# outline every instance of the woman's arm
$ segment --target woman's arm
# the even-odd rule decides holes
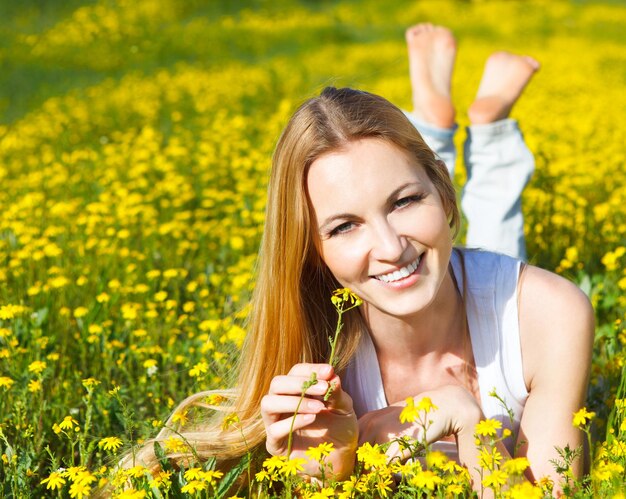
[[[584,405],[589,378],[594,334],[594,312],[585,294],[570,282],[556,275],[532,266],[527,266],[522,273],[519,286],[519,317],[524,376],[529,393],[521,421],[519,439],[521,455],[525,455],[531,463],[529,478],[535,480],[545,476],[551,476],[558,490],[559,477],[550,461],[559,457],[556,447],[563,448],[568,445],[572,450],[583,445],[583,433],[572,425],[573,414]],[[572,469],[577,477],[583,473],[583,459],[579,459]]]
[[[329,364],[296,364],[287,375],[274,377],[268,394],[263,398],[261,404],[261,412],[266,432],[266,448],[271,455],[287,455],[289,434],[293,423],[293,438],[290,458],[303,458],[308,461],[304,466],[304,474],[311,476],[320,476],[319,462],[308,459],[305,452],[311,447],[315,447],[322,443],[332,443],[334,449],[325,462],[332,465],[332,472],[327,471],[326,476],[332,475],[339,480],[347,478],[354,468],[358,434],[357,420],[353,409],[352,398],[341,388],[341,381]],[[314,372],[318,382],[307,389],[305,396],[300,404],[303,383],[309,381]],[[329,386],[332,386],[332,392],[327,401],[323,400]],[[298,407],[298,414],[294,418],[294,413]]]
[[[467,467],[476,490],[480,490],[480,476],[477,470],[478,464],[478,451],[475,441],[475,425],[485,417],[478,403],[468,390],[459,385],[448,385],[419,394],[415,398],[416,402],[428,396],[437,409],[427,413],[429,424],[426,432],[425,439],[429,444],[453,435],[456,440],[460,463]],[[367,413],[359,419],[359,443],[369,442],[382,444],[403,436],[408,436],[419,441],[424,441],[424,431],[420,423],[401,423],[399,417],[405,405],[404,401],[385,408]],[[399,456],[403,459],[410,457],[405,453],[401,453],[399,446],[394,443],[389,448],[387,454],[391,457]],[[499,452],[506,458],[508,453],[504,445],[498,445]]]

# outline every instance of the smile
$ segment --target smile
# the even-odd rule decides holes
[[[421,254],[416,260],[404,267],[398,270],[389,273],[373,276],[376,279],[388,283],[394,282],[405,278],[412,274],[417,268],[421,260],[422,256]]]

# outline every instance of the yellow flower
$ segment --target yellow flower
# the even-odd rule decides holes
[[[219,405],[226,401],[227,399],[223,396],[219,394],[209,394],[205,399],[207,404],[212,405]]]
[[[37,360],[29,364],[28,369],[29,372],[36,374],[40,374],[47,366],[46,362],[41,361]]]
[[[209,470],[207,471],[203,471],[200,475],[200,479],[204,481],[209,483],[214,486],[216,484],[216,480],[222,478],[223,474],[223,472],[214,470]]]
[[[507,473],[513,475],[519,475],[523,473],[530,465],[529,460],[525,457],[521,457],[508,460],[503,464],[502,469]]]
[[[401,423],[414,422],[418,419],[419,415],[418,411],[415,405],[414,397],[410,397],[406,399],[406,405],[402,410],[400,414],[399,419]]]
[[[4,320],[11,319],[25,311],[25,307],[18,305],[7,304],[9,305],[0,306],[0,319]]]
[[[137,465],[126,470],[126,473],[130,476],[134,478],[140,478],[146,475],[146,474],[148,470],[144,467],[140,465]]]
[[[42,484],[46,484],[46,488],[49,490],[60,490],[67,481],[61,476],[59,472],[52,472],[48,477],[40,482]]]
[[[77,307],[74,311],[74,317],[77,318],[81,318],[88,314],[88,309],[85,307]]]
[[[271,473],[277,470],[281,470],[286,460],[286,456],[272,456],[265,459],[263,463],[264,468]]]
[[[170,471],[160,471],[155,474],[153,480],[150,482],[150,486],[159,488],[161,487],[168,488],[171,484],[170,478],[173,473]]]
[[[433,467],[442,468],[446,464],[447,464],[449,460],[445,453],[438,451],[430,451],[426,456],[426,462],[429,467]]]
[[[594,466],[591,474],[593,479],[600,482],[607,481],[611,480],[614,476],[622,474],[624,470],[623,466],[617,463],[601,461]]]
[[[188,483],[184,486],[181,488],[181,492],[190,494],[194,494],[197,492],[205,490],[207,488],[207,484],[204,482],[196,480],[195,480]]]
[[[196,467],[192,468],[188,469],[190,470],[185,471],[184,476],[185,480],[189,481],[196,480],[201,480],[203,472],[202,468]]]
[[[348,288],[340,288],[333,291],[331,298],[331,302],[337,307],[344,308],[341,306],[345,303],[349,303],[354,306],[359,306],[362,304],[362,300],[354,293]]]
[[[415,476],[410,479],[410,483],[415,486],[419,488],[425,488],[432,491],[436,489],[434,488],[443,481],[441,477],[431,471],[427,470],[418,472]]]
[[[549,477],[545,476],[540,478],[540,479],[536,481],[535,485],[548,492],[551,492],[553,488],[554,484],[553,480]]]
[[[209,367],[207,362],[203,361],[202,361],[198,363],[189,371],[189,376],[194,377],[198,377],[202,375],[207,373]]]
[[[137,490],[133,488],[129,488],[113,496],[116,499],[142,499],[146,497],[146,493],[145,490]]]
[[[165,291],[160,291],[155,294],[154,299],[157,302],[162,302],[166,300],[168,295],[169,294]]]
[[[293,458],[286,460],[280,470],[281,474],[285,476],[294,476],[300,471],[304,470],[303,464],[306,463],[306,459],[302,458]]]
[[[172,422],[174,423],[178,423],[182,426],[184,426],[188,421],[188,411],[184,410],[186,411],[179,411],[174,414],[172,418]]]
[[[363,462],[365,468],[379,468],[385,466],[387,462],[387,456],[377,443],[372,446],[369,442],[366,442],[357,449],[357,457],[359,461]]]
[[[492,419],[486,419],[480,421],[475,427],[475,434],[482,436],[490,436],[494,437],[497,436],[497,430],[501,428],[502,424],[500,421]]]
[[[513,485],[505,494],[506,499],[542,499],[544,496],[544,492],[540,487],[532,485],[530,482],[522,482],[524,483]]]
[[[257,482],[261,482],[266,481],[271,482],[272,480],[271,475],[265,470],[261,470],[255,474],[255,479]]]
[[[71,416],[66,416],[60,424],[59,422],[59,427],[64,430],[70,430],[74,428],[74,426],[78,425],[78,421],[77,421]]]
[[[230,413],[232,414],[227,414],[224,418],[222,424],[222,430],[226,430],[227,429],[231,426],[239,422],[239,418],[236,413]]]
[[[490,474],[484,477],[482,481],[483,486],[497,490],[502,486],[506,484],[508,479],[508,474],[501,470],[493,470]]]
[[[15,382],[12,378],[5,376],[0,376],[0,387],[7,389],[7,390],[11,388],[11,387]]]
[[[166,450],[168,452],[176,453],[183,452],[187,449],[187,445],[179,438],[172,436],[163,442]]]
[[[306,451],[306,455],[313,460],[320,461],[324,458],[329,456],[334,447],[333,443],[327,443],[323,442],[316,447],[311,447]]]
[[[106,303],[110,301],[110,298],[108,294],[104,292],[99,294],[96,297],[96,301],[99,303]]]
[[[143,362],[143,366],[145,369],[149,369],[157,366],[157,362],[158,363],[156,359],[148,359]]]
[[[38,380],[31,380],[28,384],[28,391],[32,393],[33,393],[37,392],[41,390],[42,386],[41,382]]]
[[[310,499],[323,499],[333,497],[335,497],[335,490],[331,487],[325,487],[320,490],[313,493],[310,497]]]
[[[96,386],[102,383],[98,380],[94,378],[90,377],[82,380],[82,383],[85,388],[91,388]]]
[[[465,490],[463,486],[457,483],[452,483],[454,484],[451,484],[446,487],[446,491],[447,497],[453,495],[458,495],[462,494]]]
[[[589,421],[595,417],[595,412],[590,412],[584,407],[578,411],[574,413],[573,418],[573,426],[580,428],[586,425],[588,421]]]
[[[490,450],[484,448],[480,450],[479,455],[479,462],[481,467],[488,470],[492,470],[502,461],[502,456],[500,452],[495,447]]]
[[[123,443],[120,438],[113,436],[115,437],[106,437],[102,439],[98,442],[98,447],[107,451],[111,451],[115,452],[121,447]]]
[[[438,409],[438,407],[434,405],[429,397],[423,397],[423,398],[419,400],[417,407],[418,412],[419,411],[423,411],[427,413]]]

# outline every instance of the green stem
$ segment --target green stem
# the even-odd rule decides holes
[[[333,338],[330,343],[331,343],[331,351],[328,363],[335,368],[335,352],[336,346],[340,331],[343,327],[342,317],[343,313],[342,309],[337,309],[338,317],[337,321],[336,328]]]
[[[303,390],[303,392],[297,405],[290,427],[288,439],[287,458],[290,459],[291,451],[292,451],[293,431],[294,426],[295,422],[295,419],[305,395]]]

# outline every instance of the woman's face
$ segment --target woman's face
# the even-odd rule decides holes
[[[314,161],[310,168],[307,179],[308,194],[314,211],[321,242],[321,257],[341,285],[349,288],[382,313],[400,317],[410,316],[428,307],[433,301],[447,272],[452,246],[452,239],[446,213],[439,195],[423,168],[403,151],[392,144],[379,139],[365,138],[351,143],[344,149],[326,154]]]

